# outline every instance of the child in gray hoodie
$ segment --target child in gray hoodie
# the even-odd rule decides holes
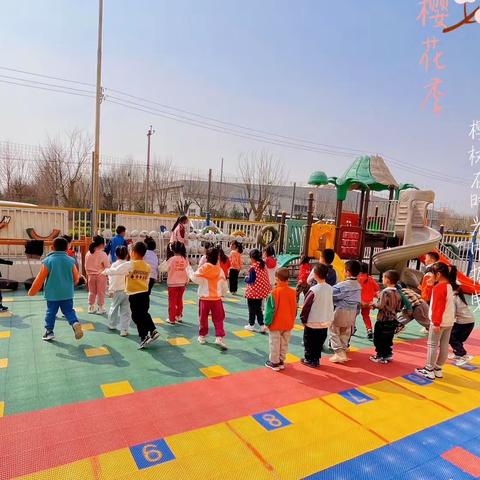
[[[357,314],[360,312],[361,298],[361,287],[357,280],[357,277],[361,270],[361,263],[355,260],[350,260],[345,263],[345,272],[346,280],[333,286],[333,301],[335,308],[334,319],[330,328],[331,346],[335,353],[330,359],[331,362],[338,363],[342,363],[349,360],[346,354]]]

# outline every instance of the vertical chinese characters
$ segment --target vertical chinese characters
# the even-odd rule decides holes
[[[471,140],[471,147],[468,152],[468,159],[471,166],[475,167],[474,174],[474,178],[471,187],[470,203],[471,207],[475,209],[475,213],[472,225],[473,228],[471,246],[471,250],[468,255],[472,257],[473,267],[471,271],[471,277],[477,284],[480,283],[480,269],[477,265],[476,261],[480,255],[480,246],[476,238],[480,229],[480,219],[478,214],[480,203],[479,199],[480,181],[480,171],[477,171],[477,165],[480,160],[480,120],[474,120],[469,127],[468,135]],[[472,302],[475,312],[480,310],[480,291],[475,290],[472,298]]]

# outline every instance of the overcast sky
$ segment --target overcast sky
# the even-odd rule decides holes
[[[468,163],[469,125],[480,116],[478,47],[480,38],[480,25],[468,25],[445,35],[430,22],[424,30],[416,19],[420,9],[418,0],[168,0],[105,0],[103,84],[107,95],[102,114],[102,153],[118,158],[130,154],[142,162],[145,157],[147,128],[152,123],[157,133],[151,139],[154,154],[172,158],[179,167],[219,168],[223,156],[227,173],[235,173],[239,153],[266,148],[284,161],[291,181],[306,182],[311,171],[323,170],[330,176],[340,176],[354,159],[355,152],[332,155],[338,148],[322,147],[318,144],[376,152],[445,177],[464,179],[464,184],[443,181],[387,161],[398,182],[411,182],[436,191],[438,204],[468,211],[474,168]],[[3,0],[0,7],[0,44],[2,48],[1,66],[95,84],[97,0]],[[77,127],[94,133],[94,99],[0,83],[0,140],[36,145],[56,133]],[[114,89],[227,122],[309,140],[307,151],[217,132],[113,104]],[[426,37],[438,37],[442,70],[425,72],[419,62]],[[420,107],[430,80],[436,76],[443,81],[442,113],[438,115]],[[451,1],[446,24],[456,23],[462,16],[462,7]],[[20,74],[0,69],[0,75],[28,78]],[[92,90],[89,86],[68,84],[75,89]],[[33,80],[56,84],[55,80],[27,77]],[[293,142],[279,136],[276,143]],[[253,131],[243,130],[250,138]]]

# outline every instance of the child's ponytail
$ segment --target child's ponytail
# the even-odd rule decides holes
[[[262,257],[262,253],[257,249],[253,249],[250,253],[250,258],[259,263],[260,268],[263,269],[265,268],[265,262]]]
[[[235,248],[239,254],[242,254],[243,252],[243,247],[242,243],[236,240],[234,240],[231,244],[231,246]]]
[[[105,244],[105,241],[103,237],[99,235],[95,235],[92,239],[92,241],[89,246],[88,248],[90,253],[93,254],[95,251],[97,247]]]
[[[449,276],[449,282],[452,287],[452,288],[455,293],[465,305],[469,305],[465,297],[460,285],[457,282],[457,275],[458,271],[456,266],[452,266],[450,267]]]

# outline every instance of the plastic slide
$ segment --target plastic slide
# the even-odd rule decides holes
[[[283,268],[287,267],[290,263],[300,258],[300,255],[296,254],[282,254],[277,256],[277,263],[279,268]]]
[[[410,243],[381,251],[374,255],[373,262],[376,268],[381,272],[391,269],[397,269],[401,270],[408,260],[421,257],[430,251],[436,250],[441,239],[441,234],[437,231],[429,227],[425,226],[423,227],[416,227],[412,228],[412,234]]]

